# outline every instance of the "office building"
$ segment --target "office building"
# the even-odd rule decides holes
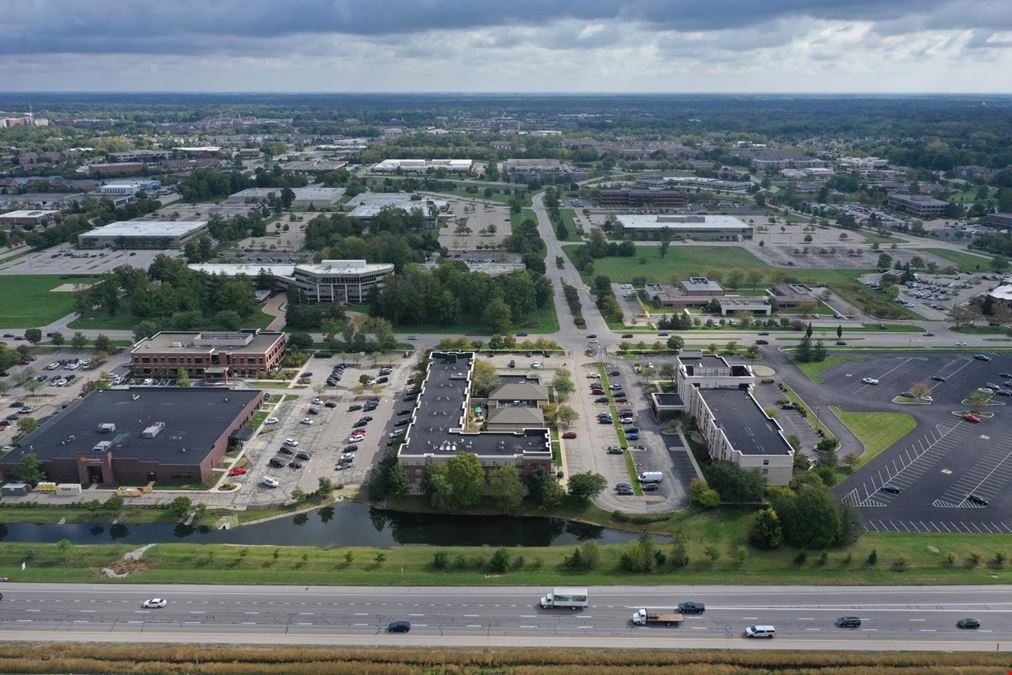
[[[630,239],[658,240],[662,230],[666,229],[670,232],[673,239],[689,239],[703,241],[739,241],[752,238],[753,226],[731,216],[721,215],[628,214],[618,214],[615,218],[622,227],[623,236]]]
[[[374,165],[371,171],[379,173],[393,173],[397,172],[410,173],[424,173],[430,170],[435,171],[444,171],[452,173],[472,173],[474,161],[470,159],[386,159]]]
[[[135,344],[131,351],[132,372],[136,376],[172,376],[181,369],[190,376],[214,382],[227,382],[230,377],[253,378],[260,373],[273,371],[279,367],[285,353],[287,338],[285,333],[252,331],[207,331],[203,332],[160,332]]]
[[[404,440],[398,451],[398,461],[407,474],[410,493],[421,494],[426,469],[430,466],[445,462],[458,453],[467,452],[475,454],[487,472],[502,466],[514,466],[525,484],[538,467],[551,473],[553,467],[549,430],[543,427],[530,427],[509,431],[467,431],[472,371],[476,355],[470,352],[432,352]],[[512,419],[514,412],[501,418],[504,425],[521,420]],[[526,417],[530,411],[518,413]]]
[[[677,286],[666,284],[646,284],[645,289],[646,298],[656,306],[662,308],[701,307],[707,305],[712,299],[725,296],[725,289],[717,282],[704,277],[692,277],[686,280],[681,280]]]
[[[342,207],[348,211],[349,217],[367,221],[374,219],[384,208],[395,208],[410,212],[417,210],[423,214],[427,226],[434,227],[438,221],[439,215],[446,210],[448,202],[423,196],[416,193],[400,192],[363,192],[348,200]]]
[[[291,188],[294,195],[291,206],[293,208],[307,208],[312,207],[318,209],[330,207],[336,204],[345,194],[345,188],[332,188],[316,186],[308,186],[304,187]],[[249,188],[230,195],[224,203],[229,205],[250,204],[266,204],[271,195],[280,200],[283,188],[272,188]]]
[[[126,195],[131,196],[142,191],[152,191],[160,189],[161,185],[160,181],[154,180],[148,180],[146,181],[137,181],[118,183],[111,183],[99,187],[97,191],[103,195]]]
[[[897,194],[889,194],[888,199],[889,206],[920,218],[936,218],[943,217],[950,203],[940,200],[927,195]]]
[[[242,429],[251,420],[263,401],[263,392],[255,390],[234,390],[218,388],[133,388],[95,391],[48,418],[0,459],[0,472],[5,480],[18,475],[23,457],[31,452],[40,460],[45,478],[50,481],[84,485],[145,484],[151,482],[209,484],[214,478],[212,470],[230,447],[241,443]]]
[[[684,206],[687,202],[685,193],[673,190],[632,189],[604,188],[594,193],[594,201],[598,204],[604,206],[617,206],[667,208]]]
[[[177,221],[157,220],[135,220],[131,221],[117,221],[78,235],[79,246],[86,249],[101,248],[136,249],[180,249],[188,242],[208,233],[206,220],[181,220]]]
[[[748,365],[730,365],[720,356],[683,353],[678,360],[675,392],[651,394],[651,408],[658,419],[679,416],[693,418],[713,461],[729,461],[742,468],[756,471],[762,475],[770,485],[787,485],[791,479],[794,452],[778,423],[767,415],[751,392],[756,377]]]
[[[985,218],[984,224],[989,227],[1004,228],[1012,228],[1012,213],[996,213],[992,214],[988,214]]]
[[[301,264],[294,266],[293,283],[303,302],[365,303],[372,293],[382,288],[384,278],[394,271],[394,265],[383,263],[369,263],[364,260],[325,260],[315,264]]]
[[[16,229],[31,230],[37,227],[45,227],[54,222],[55,218],[60,214],[60,210],[44,210],[40,209],[30,210],[25,209],[12,211],[0,215],[0,229],[8,229],[12,230]]]

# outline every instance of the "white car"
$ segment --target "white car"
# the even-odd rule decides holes
[[[933,402],[933,397],[929,395],[924,395],[920,397],[921,400],[927,402]]]
[[[867,377],[862,378],[862,380],[863,384],[873,385],[877,385],[879,384],[879,380],[875,378]]]
[[[541,368],[542,365],[540,361],[536,361],[531,364],[531,368],[536,369]]]
[[[312,425],[314,424],[314,420],[308,417],[302,419],[300,423],[304,425]]]
[[[279,423],[279,418],[275,417],[269,417],[265,419],[264,423],[268,425],[274,425]]]
[[[312,404],[317,405],[322,405],[323,403],[322,399],[321,399],[317,397],[317,398],[312,399]]]
[[[300,444],[297,440],[290,438],[286,438],[284,441],[284,445],[292,447],[296,447]]]
[[[956,346],[961,347],[966,347],[967,345],[968,344],[964,341],[957,341],[955,344]]]
[[[261,479],[260,483],[262,486],[270,488],[275,488],[279,487],[279,481],[271,476],[265,476]]]
[[[167,603],[167,600],[163,598],[151,598],[146,600],[142,603],[142,607],[146,609],[158,609],[166,607]]]

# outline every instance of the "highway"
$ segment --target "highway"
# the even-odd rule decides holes
[[[84,584],[35,584],[3,583],[0,616],[6,640],[54,641],[360,645],[657,647],[876,650],[1012,651],[1012,586],[972,587],[750,587],[722,586],[590,587],[590,606],[582,610],[541,610],[537,603],[548,587],[325,587]],[[638,608],[669,610],[686,599],[706,603],[705,615],[688,617],[681,627],[632,627],[629,616]],[[774,640],[749,640],[742,637],[743,628],[756,623],[776,625],[777,635]],[[387,634],[384,627],[393,620],[410,620],[413,629],[407,634]],[[860,617],[863,625],[855,629],[836,628],[835,618],[847,615]],[[964,617],[975,617],[983,623],[979,630],[958,630],[955,622]],[[163,609],[142,609],[141,602],[151,597],[165,597],[169,604]]]

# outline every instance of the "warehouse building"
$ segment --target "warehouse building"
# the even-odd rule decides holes
[[[372,172],[385,173],[403,172],[408,173],[424,173],[430,170],[436,171],[441,170],[453,173],[470,173],[473,169],[473,160],[469,159],[385,159],[372,167]]]
[[[440,214],[446,210],[448,202],[423,196],[416,193],[402,192],[363,192],[352,198],[344,205],[349,217],[365,221],[375,218],[385,208],[395,208],[410,212],[418,210],[424,215],[427,226],[432,227],[436,225]]]
[[[407,474],[410,493],[420,494],[427,466],[444,462],[459,453],[468,452],[475,454],[487,472],[502,466],[515,466],[525,484],[538,466],[549,472],[553,469],[549,429],[542,427],[529,427],[512,431],[465,431],[470,401],[471,380],[475,356],[472,352],[434,352],[430,355],[424,380],[403,442],[398,452],[398,461]],[[502,418],[499,423],[512,427],[517,420],[509,413],[510,419]],[[534,421],[529,412],[516,413]],[[530,389],[525,395],[541,396]]]
[[[345,195],[345,188],[333,188],[317,186],[307,186],[303,187],[291,188],[294,195],[291,206],[293,208],[307,208],[312,207],[318,209],[332,207]],[[254,204],[259,205],[267,203],[270,195],[274,195],[275,199],[281,199],[282,188],[272,188],[250,188],[242,190],[229,196],[224,203],[228,205]]]
[[[84,249],[107,248],[128,249],[180,249],[187,243],[208,233],[208,220],[133,220],[131,221],[117,221],[78,235],[78,245]]]
[[[251,420],[265,397],[262,391],[212,388],[132,388],[95,391],[45,421],[0,459],[0,472],[4,481],[17,476],[24,456],[33,453],[41,463],[46,480],[84,485],[143,484],[152,482],[209,484],[213,479],[212,469],[224,456],[229,447],[240,443],[241,429]]]
[[[721,215],[680,215],[658,214],[617,214],[616,219],[621,226],[624,236],[629,239],[658,240],[662,231],[667,228],[674,240],[687,239],[703,241],[739,241],[753,238],[753,226],[731,216]]]
[[[658,420],[680,415],[693,418],[713,461],[729,461],[740,467],[759,472],[770,485],[787,485],[791,479],[794,452],[778,423],[767,415],[752,394],[755,376],[750,366],[742,364],[731,365],[721,356],[685,353],[677,359],[676,392],[651,394],[651,408]]]

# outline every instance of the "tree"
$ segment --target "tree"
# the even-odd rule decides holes
[[[62,333],[57,331],[52,333],[51,337],[51,341],[54,346],[61,346],[66,343],[66,338]]]
[[[783,532],[779,518],[772,508],[767,507],[758,512],[753,518],[748,533],[749,543],[755,547],[764,550],[772,550],[778,548],[783,540]]]
[[[561,404],[556,407],[555,414],[555,423],[562,428],[567,428],[578,419],[578,414],[571,406]]]
[[[484,398],[488,396],[490,392],[498,386],[500,381],[495,366],[491,361],[484,359],[476,359],[474,364],[472,378],[472,391],[473,395],[479,398]]]
[[[397,497],[401,497],[407,494],[409,490],[409,483],[406,472],[402,465],[398,463],[394,463],[387,471],[386,480],[386,488],[387,494]]]
[[[659,255],[662,259],[666,256],[672,237],[671,227],[665,226],[661,228],[659,235],[660,243]]]
[[[74,551],[74,544],[69,540],[64,538],[57,542],[57,550],[60,556],[65,562],[69,562]]]
[[[483,318],[490,331],[494,334],[503,334],[508,332],[512,322],[512,312],[510,307],[502,298],[496,298],[489,303],[486,307],[483,314]]]
[[[629,544],[627,549],[620,558],[620,566],[623,570],[636,573],[652,573],[656,571],[657,563],[656,549],[651,535],[645,533],[640,536],[638,540]]]
[[[674,381],[677,370],[674,364],[670,362],[666,362],[661,365],[659,370],[659,374],[666,379],[672,382]]]
[[[288,344],[290,349],[297,351],[304,351],[312,348],[313,344],[312,336],[309,333],[301,332],[289,334]]]
[[[25,339],[34,345],[37,345],[42,339],[42,331],[37,328],[29,328],[25,330],[24,335]]]
[[[684,340],[681,336],[675,335],[670,335],[667,339],[666,344],[667,348],[677,354],[684,348]]]
[[[975,413],[979,413],[985,410],[989,403],[991,398],[991,395],[978,389],[971,393],[967,400],[967,406],[969,410]]]
[[[524,488],[518,472],[514,466],[503,466],[493,469],[489,474],[489,493],[496,502],[502,513],[507,514],[513,513],[518,509],[522,502],[524,494]]]
[[[150,337],[159,332],[159,327],[154,321],[148,320],[141,320],[136,326],[133,332],[135,341]]]
[[[843,328],[842,325],[838,325],[836,329],[836,332],[838,339],[842,339],[843,332]]]
[[[181,368],[176,371],[176,382],[177,386],[182,387],[190,387],[192,383],[186,370]]]
[[[557,401],[564,402],[575,389],[575,385],[572,379],[570,372],[564,368],[560,368],[556,370],[555,377],[553,381],[553,386],[556,396]]]
[[[107,336],[103,334],[99,334],[94,341],[94,346],[97,351],[109,353],[112,350],[114,346],[111,339]]]
[[[185,496],[180,496],[173,499],[168,506],[168,510],[179,518],[181,518],[189,512],[191,507],[191,500]]]
[[[82,349],[86,347],[88,343],[88,341],[84,334],[77,330],[72,337],[71,342],[72,347],[76,349]]]
[[[38,421],[32,417],[22,417],[17,421],[18,431],[18,439],[23,438],[38,428]]]
[[[893,262],[893,258],[885,253],[879,255],[877,262],[877,268],[881,270],[887,270],[891,267]]]
[[[606,478],[599,474],[591,472],[586,472],[571,475],[569,479],[569,495],[573,497],[580,502],[585,502],[598,495],[606,488],[608,483]]]
[[[717,508],[720,504],[720,496],[717,491],[707,486],[705,482],[699,479],[696,479],[691,482],[688,494],[690,503],[708,509]]]
[[[765,481],[758,472],[740,468],[736,465],[728,461],[718,461],[708,467],[706,472],[706,479],[709,486],[718,492],[723,502],[734,503],[749,503],[761,501],[765,488]]]
[[[27,453],[22,458],[17,473],[21,480],[28,484],[35,485],[45,479],[42,462],[38,460],[36,453]]]
[[[472,506],[480,501],[485,484],[485,473],[480,461],[475,454],[464,452],[453,456],[444,464],[436,468],[445,468],[446,478],[450,491],[450,508],[455,511]]]
[[[781,509],[776,509],[782,518],[785,539],[793,546],[806,549],[824,549],[835,545],[840,535],[842,520],[839,505],[824,485],[807,483],[800,487],[795,497],[789,505],[787,513],[783,513]]]
[[[550,508],[556,507],[561,503],[564,493],[555,478],[548,470],[539,466],[532,473],[528,484],[529,494],[532,500],[541,507]]]

